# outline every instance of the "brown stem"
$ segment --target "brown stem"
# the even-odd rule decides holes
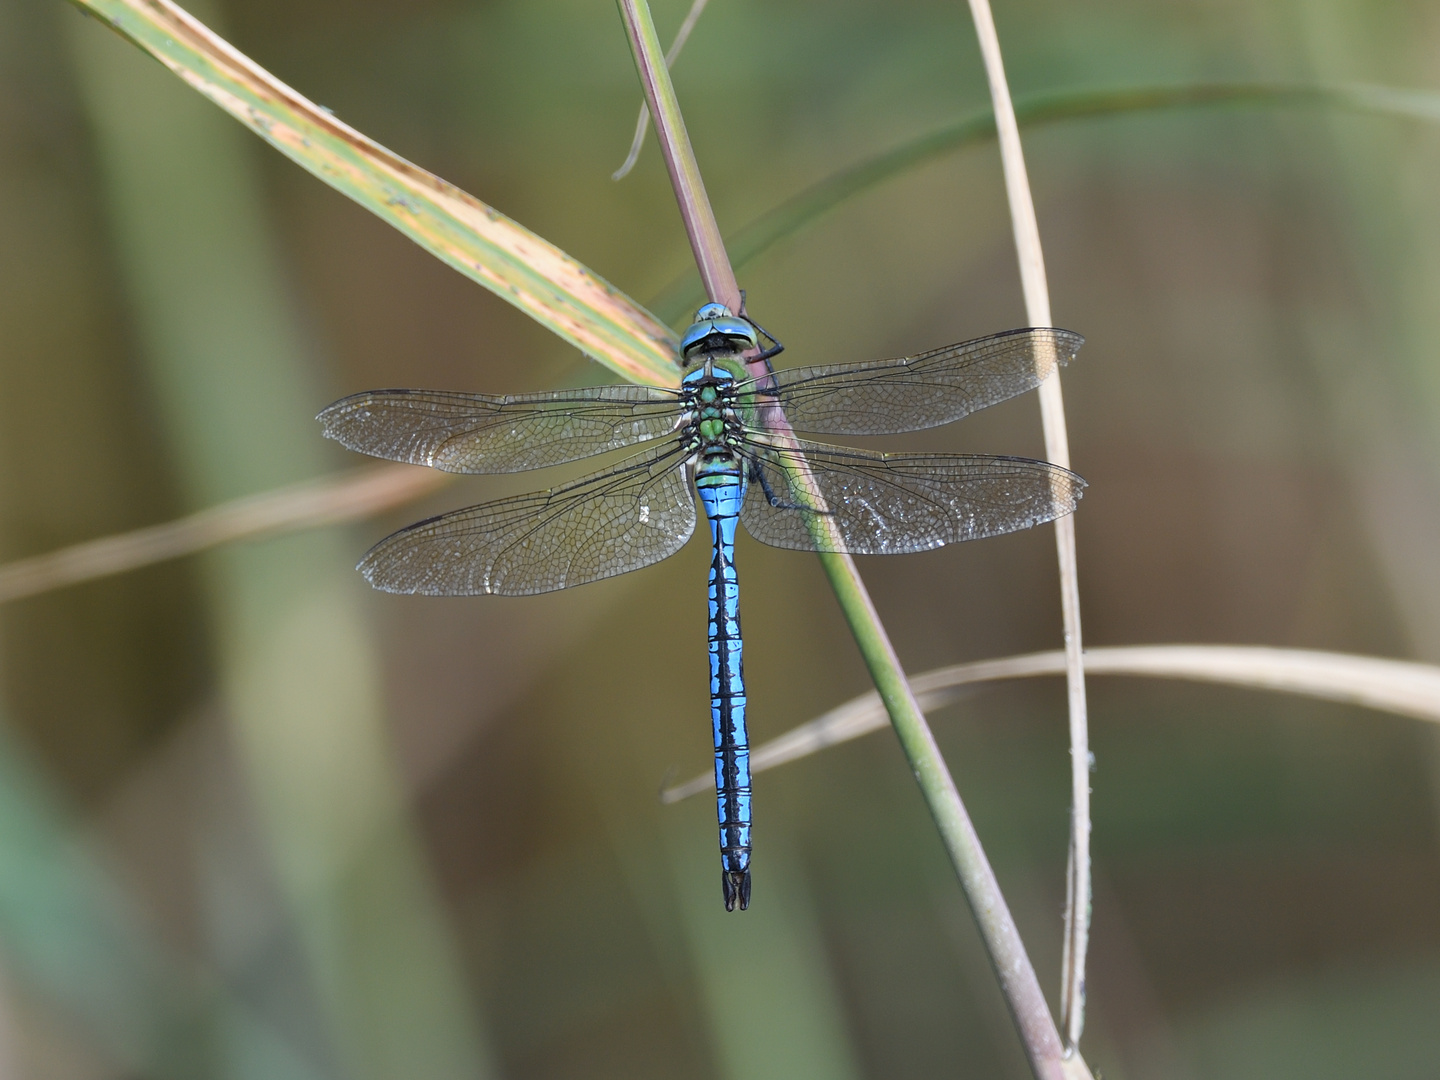
[[[618,0],[647,104],[655,124],[657,136],[706,293],[710,299],[738,312],[741,307],[741,297],[678,104],[646,0]]]

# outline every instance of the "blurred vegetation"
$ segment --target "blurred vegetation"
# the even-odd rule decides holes
[[[348,567],[373,538],[426,512],[533,485],[521,477],[470,480],[387,520],[241,547],[12,604],[0,612],[0,1077],[441,1076],[1023,1077],[1026,1069],[950,871],[897,748],[882,734],[762,776],[757,791],[755,907],[727,918],[717,899],[710,806],[656,801],[667,768],[689,775],[707,761],[701,546],[642,573],[539,599],[434,600],[373,596]],[[1060,123],[1026,134],[1057,319],[1091,342],[1065,379],[1074,464],[1092,483],[1077,519],[1086,635],[1094,645],[1198,640],[1306,646],[1440,661],[1440,362],[1432,326],[1440,273],[1440,131],[1404,120],[1276,108],[1118,116]],[[347,464],[308,419],[338,394],[384,384],[520,392],[609,376],[261,144],[135,50],[56,0],[0,0],[0,560],[135,527]],[[1092,688],[1097,886],[1086,1058],[1108,1077],[1430,1077],[1440,983],[1440,756],[1431,730],[1357,709],[1198,686],[1097,680]],[[258,62],[365,133],[491,203],[645,301],[685,271],[689,256],[653,144],[628,180],[613,185],[640,99],[619,19],[607,2],[254,0],[196,11]],[[721,227],[734,230],[813,182],[984,107],[984,81],[963,5],[712,1],[675,74]],[[848,204],[743,272],[753,313],[788,344],[787,363],[897,354],[1019,324],[1022,310],[996,154],[988,145],[932,162]],[[1437,86],[1440,24],[1433,5],[1342,0],[1070,5],[1020,0],[995,12],[1015,92],[1224,79]],[[1059,684],[989,688],[938,718],[937,730],[1047,987],[1057,987],[1068,783]],[[1050,535],[1038,532],[902,559],[861,561],[878,606],[910,669],[1057,646],[1059,617]],[[814,560],[741,541],[754,734],[762,741],[866,689],[866,678]],[[904,446],[1035,454],[1041,448],[1034,402],[1022,399]],[[687,5],[656,2],[663,35]]]

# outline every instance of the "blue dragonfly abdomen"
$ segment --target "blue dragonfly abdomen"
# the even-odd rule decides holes
[[[750,892],[751,783],[746,718],[747,697],[743,667],[743,646],[739,613],[739,589],[734,560],[736,529],[745,494],[744,463],[721,448],[707,449],[701,453],[695,468],[695,483],[711,528],[712,550],[708,590],[709,607],[708,638],[710,688],[723,895],[727,910],[748,907]]]
[[[732,446],[743,435],[733,401],[735,374],[726,363],[736,349],[733,337],[717,336],[714,341],[724,359],[718,363],[714,352],[685,375],[681,385],[691,392],[694,412],[690,424],[698,448],[692,468],[693,481],[711,528],[712,554],[708,584],[708,644],[713,741],[723,896],[727,910],[747,909],[750,897],[751,801],[749,750],[746,723],[747,696],[743,666],[743,646],[739,614],[739,585],[733,556],[737,527],[746,492],[746,463]],[[691,345],[701,345],[710,334]]]

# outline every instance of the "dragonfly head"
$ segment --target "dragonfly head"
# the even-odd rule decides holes
[[[694,321],[682,338],[680,349],[682,360],[689,363],[692,353],[702,350],[706,351],[735,353],[757,348],[759,344],[757,331],[747,320],[733,315],[725,305],[709,302],[698,310]]]

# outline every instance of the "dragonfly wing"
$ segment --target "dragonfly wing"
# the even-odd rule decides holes
[[[499,396],[412,389],[369,391],[342,399],[318,414],[326,435],[353,450],[374,456],[462,473],[500,473],[522,471],[571,461],[664,436],[676,429],[682,417],[678,392],[657,387],[622,384],[526,395]]]
[[[916,356],[852,364],[783,369],[774,375],[779,401],[790,423],[799,430],[833,434],[866,435],[911,431],[942,425],[1038,386],[1059,365],[1075,357],[1084,339],[1073,332],[1050,328],[1032,328],[1015,330],[941,348]],[[760,394],[757,401],[763,404],[767,396]]]
[[[797,467],[795,453],[772,448],[753,450],[751,476],[740,518],[756,540],[781,548],[872,554],[910,553],[1027,528],[1074,511],[1086,482],[1060,466],[1032,459],[985,455],[886,454],[798,441],[811,481],[807,481]],[[818,505],[823,499],[824,513],[810,508]]]
[[[696,519],[694,497],[684,472],[685,448],[675,443],[634,456],[615,467],[558,488],[495,501],[419,522],[384,539],[367,553],[358,567],[375,587],[388,592],[436,595],[528,595],[553,591],[631,571],[666,558],[680,548],[692,534]]]

